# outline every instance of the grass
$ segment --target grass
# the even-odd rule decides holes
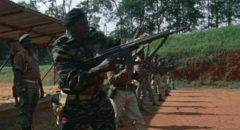
[[[226,55],[231,54],[235,54],[240,55],[240,25],[232,25],[230,26],[224,27],[217,29],[210,29],[191,33],[187,33],[176,35],[172,35],[158,52],[161,57],[169,57],[173,58],[176,64],[181,68],[187,68],[189,64],[196,62],[199,63],[206,61],[221,66],[221,58],[219,58],[219,54],[223,54]],[[214,81],[210,80],[202,81],[191,81],[176,81],[179,86],[187,86],[191,87],[198,86],[215,86],[219,87],[238,88],[240,87],[240,81]],[[159,39],[150,44],[150,50],[152,51],[159,45]]]
[[[233,26],[224,27],[217,29],[213,29],[205,30],[197,32],[175,35],[170,36],[166,43],[164,45],[160,50],[158,53],[159,54],[164,57],[169,56],[183,59],[189,57],[200,57],[205,58],[212,55],[213,53],[218,52],[228,52],[235,51],[240,52],[240,25],[231,25]],[[159,41],[155,41],[150,47],[151,51],[152,50],[158,45]]]
[[[3,83],[12,83],[13,79],[13,76],[12,67],[5,66],[7,67],[4,67],[2,71],[0,73],[0,82]],[[54,78],[53,70],[49,72],[49,73],[43,81],[43,84],[44,86],[49,85],[53,85],[53,76]],[[47,71],[51,68],[51,65],[42,65],[40,66],[41,76],[43,77]]]

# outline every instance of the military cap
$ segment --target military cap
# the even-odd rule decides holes
[[[69,27],[70,26],[79,19],[83,17],[85,17],[85,16],[84,12],[80,9],[79,8],[76,8],[72,9],[72,10],[68,12],[63,21],[65,27]]]
[[[29,37],[31,35],[27,33],[24,34],[22,34],[19,38],[18,40],[20,44],[24,39],[25,39]]]

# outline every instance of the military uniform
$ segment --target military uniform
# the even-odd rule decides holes
[[[161,75],[158,73],[157,73],[153,75],[152,83],[151,83],[153,88],[157,94],[158,95],[158,99],[159,101],[163,101],[164,100],[163,97],[165,95],[165,91],[164,86],[161,80]]]
[[[167,84],[170,90],[173,89],[175,89],[174,82],[174,77],[172,72],[167,72]]]
[[[148,92],[149,97],[153,104],[153,105],[157,105],[157,104],[153,91],[151,87],[151,72],[150,74],[149,70],[150,72],[149,67],[147,64],[142,64],[138,66],[136,70],[139,75],[139,86],[136,93],[137,93],[137,97],[139,101],[139,106],[141,110],[143,107],[143,103],[147,93]]]
[[[17,106],[18,104],[18,99],[16,99],[20,96],[19,95],[17,92],[17,88],[15,84],[16,84],[15,75],[14,59],[14,57],[18,52],[23,51],[24,51],[24,50],[20,44],[18,43],[13,43],[12,45],[11,43],[10,58],[10,62],[12,66],[13,76],[13,81],[12,94],[15,99],[15,102]]]
[[[115,130],[115,124],[114,111],[110,101],[102,89],[103,85],[104,75],[93,75],[91,69],[96,65],[90,64],[82,64],[83,61],[89,58],[93,57],[103,50],[106,44],[109,43],[108,39],[101,33],[96,31],[95,29],[91,28],[89,31],[89,36],[87,39],[80,41],[75,40],[72,36],[63,36],[56,40],[53,46],[52,52],[55,66],[60,77],[59,86],[63,91],[70,90],[68,93],[65,105],[63,109],[63,117],[62,130],[72,130],[79,129],[84,130],[91,126],[95,130]]]
[[[16,90],[19,96],[20,96],[19,109],[20,113],[18,119],[18,121],[22,127],[23,128],[30,127],[32,123],[32,115],[37,105],[39,97],[39,85],[38,81],[40,78],[40,71],[39,67],[38,62],[34,56],[33,57],[32,53],[25,51],[20,51],[15,54],[13,62],[14,65],[14,69],[20,71],[22,74],[23,81],[20,85],[18,80],[17,82],[16,80]]]
[[[121,118],[122,113],[124,109],[127,114],[127,116],[131,119],[135,121],[135,127],[139,130],[146,130],[146,125],[144,119],[144,118],[141,113],[138,106],[138,102],[136,98],[135,92],[135,89],[133,85],[126,85],[126,83],[128,79],[128,73],[126,69],[125,69],[120,72],[116,74],[115,74],[112,72],[108,72],[107,77],[108,75],[109,82],[115,86],[116,88],[116,93],[113,99],[115,103],[117,110],[116,122],[119,123],[119,119]]]

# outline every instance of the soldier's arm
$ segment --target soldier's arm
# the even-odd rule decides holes
[[[127,76],[127,72],[125,68],[124,70],[123,70],[116,74],[115,75],[112,71],[107,73],[107,77],[110,84],[117,84],[125,82],[123,81],[126,80]]]
[[[16,54],[13,60],[14,68],[14,73],[15,79],[14,83],[17,87],[21,86],[19,87],[23,87],[23,82],[24,78],[23,80],[24,65],[24,60],[22,55],[18,54]]]
[[[54,43],[54,45],[52,51],[53,56],[54,64],[60,77],[59,85],[60,89],[63,89],[78,90],[78,92],[83,92],[88,89],[88,85],[94,82],[98,78],[95,78],[99,73],[104,72],[105,69],[109,67],[108,66],[107,63],[102,63],[99,65],[95,67],[87,69],[83,69],[81,65],[76,65],[76,63],[74,60],[74,54],[72,54],[67,46],[61,45],[62,40],[56,42],[61,42],[59,43]]]
[[[45,94],[43,87],[43,85],[41,79],[39,79],[38,82],[39,83],[40,95],[41,98],[44,97],[44,92]]]

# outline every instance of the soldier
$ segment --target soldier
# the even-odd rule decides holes
[[[158,101],[164,101],[163,97],[165,94],[164,87],[161,82],[161,75],[159,71],[157,70],[155,70],[153,74],[152,75],[152,80],[151,84],[156,93],[157,93],[158,97]],[[157,54],[154,59],[154,66],[156,66],[156,68],[154,69],[158,69],[159,62],[159,58]]]
[[[112,64],[110,59],[105,60],[99,64],[82,64],[83,61],[89,58],[92,58],[97,55],[99,51],[103,51],[105,45],[109,43],[107,38],[101,33],[92,28],[89,28],[88,22],[86,16],[81,9],[74,8],[68,13],[64,19],[64,24],[67,30],[69,35],[62,36],[54,42],[52,51],[55,64],[58,73],[60,77],[59,87],[67,96],[63,110],[62,115],[62,130],[86,130],[90,127],[95,130],[116,130],[115,123],[114,111],[110,101],[105,93],[102,89],[104,77],[104,73],[109,70]]]
[[[13,77],[13,83],[12,92],[14,99],[16,108],[19,104],[19,95],[17,91],[15,76],[14,60],[14,56],[19,52],[21,53],[22,50],[24,53],[24,50],[22,46],[18,43],[13,43],[12,45],[11,43],[10,58],[10,64],[12,65]],[[43,86],[40,78],[39,80],[39,85],[40,93],[40,97],[43,97],[44,95],[44,91]]]
[[[170,84],[171,80],[170,82],[171,78],[170,80],[170,75],[169,71],[170,67],[171,67],[167,58],[163,58],[162,63],[163,61],[163,63],[162,67],[166,70],[163,70],[162,78],[164,79],[165,87],[165,96],[170,96],[171,87]]]
[[[116,93],[113,99],[116,105],[117,111],[117,113],[116,122],[120,124],[119,119],[121,116],[123,109],[127,114],[127,116],[131,119],[135,121],[135,124],[134,124],[137,129],[138,130],[146,130],[146,125],[143,117],[139,109],[138,104],[135,93],[135,88],[133,84],[131,83],[132,79],[133,67],[132,65],[126,65],[125,68],[118,73],[114,74],[114,72],[109,72],[107,75],[110,83],[114,85],[116,88]]]
[[[161,58],[159,64],[160,62],[159,66],[161,78],[161,82],[160,84],[163,89],[162,95],[161,95],[164,100],[166,97],[166,96],[170,96],[170,88],[168,84],[168,78],[167,73],[169,69],[169,66],[168,66],[166,58]]]
[[[28,34],[24,34],[20,36],[19,41],[23,48],[23,51],[18,51],[15,55],[13,59],[14,70],[15,74],[15,82],[17,93],[18,93],[20,98],[19,105],[19,112],[18,121],[20,124],[22,128],[22,130],[31,130],[33,121],[33,112],[34,112],[38,102],[39,96],[39,87],[40,71],[37,59],[36,60],[34,56],[30,49],[31,47],[31,42],[30,35]]]
[[[153,107],[154,106],[159,106],[154,96],[153,91],[151,87],[151,78],[152,70],[150,70],[150,63],[148,62],[146,62],[140,65],[136,65],[135,68],[136,73],[140,74],[139,75],[139,80],[138,78],[139,84],[139,86],[137,90],[136,91],[138,101],[140,110],[144,111],[143,105],[145,97],[146,97],[147,91],[149,95],[150,100],[151,99]],[[136,61],[139,62],[143,61],[144,59],[144,52],[143,50],[137,58]]]
[[[171,89],[175,90],[176,88],[175,89],[174,78],[173,70],[174,68],[174,63],[173,59],[169,59],[168,61],[169,71],[167,72],[168,80],[168,84]]]

